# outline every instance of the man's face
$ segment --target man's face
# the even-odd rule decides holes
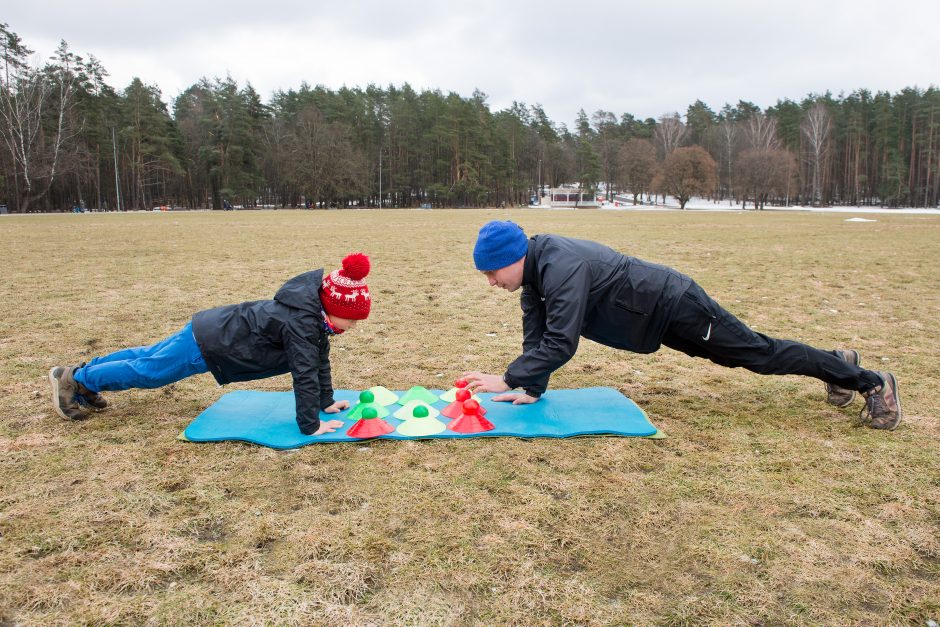
[[[490,286],[496,286],[511,292],[515,291],[521,287],[523,280],[523,273],[525,256],[516,262],[508,266],[495,270],[481,272],[487,279]]]

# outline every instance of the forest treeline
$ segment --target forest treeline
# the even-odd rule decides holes
[[[108,84],[108,73],[96,57],[76,55],[63,40],[53,56],[37,67],[31,49],[5,24],[0,24],[0,202],[14,212],[70,210],[74,206],[109,209],[147,209],[160,205],[220,209],[225,205],[294,207],[299,206],[488,206],[526,203],[538,187],[579,182],[584,190],[630,193],[636,202],[662,193],[676,196],[682,205],[694,194],[761,208],[766,203],[817,205],[937,206],[940,187],[940,90],[910,87],[893,94],[860,89],[849,94],[812,94],[799,101],[784,99],[765,109],[743,100],[716,111],[698,100],[684,110],[641,120],[628,113],[579,111],[573,129],[550,119],[541,106],[521,103],[493,112],[481,91],[468,96],[394,85],[332,89],[301,83],[298,88],[275,92],[266,103],[253,88],[230,79],[201,79],[168,104],[158,87],[136,78],[120,91]]]

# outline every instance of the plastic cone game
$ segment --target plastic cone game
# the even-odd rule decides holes
[[[369,438],[373,438],[393,432],[396,429],[379,417],[375,407],[367,407],[362,412],[362,418],[347,430],[347,434],[349,437],[365,439]]]
[[[393,417],[402,420],[410,420],[414,415],[414,410],[420,406],[426,408],[430,417],[435,418],[441,413],[429,404],[415,400],[407,403],[400,409],[393,413]]]
[[[413,401],[419,401],[428,405],[435,403],[438,399],[438,397],[422,386],[413,386],[402,396],[397,401],[400,405],[404,406]]]
[[[463,404],[469,400],[479,403],[478,399],[472,399],[469,391],[463,388],[458,388],[455,394],[456,399],[441,411],[441,414],[452,419],[458,418],[463,412]],[[480,414],[485,416],[486,410],[480,407]]]
[[[481,407],[475,400],[468,400],[463,403],[461,415],[450,422],[446,427],[454,432],[467,434],[487,431],[495,429],[494,425],[481,415]]]
[[[368,391],[372,392],[374,396],[374,402],[379,405],[384,406],[395,404],[399,400],[396,394],[384,386],[375,386],[368,389]]]
[[[360,393],[358,403],[346,418],[351,419],[355,419],[362,418],[364,410],[371,408],[375,409],[378,417],[383,418],[389,415],[389,411],[380,404],[376,402],[375,395],[371,390],[366,390]]]
[[[469,383],[463,379],[459,379],[454,382],[454,387],[439,396],[440,399],[449,403],[455,402],[457,391],[466,388]],[[481,399],[475,395],[471,396],[471,398],[479,403]]]
[[[414,407],[412,417],[406,420],[398,427],[397,431],[403,435],[411,437],[417,437],[435,435],[444,431],[446,427],[443,423],[430,414],[429,409],[426,405],[421,404]]]

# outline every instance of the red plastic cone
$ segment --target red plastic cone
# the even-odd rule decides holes
[[[382,419],[377,417],[377,411],[370,407],[363,410],[363,417],[347,430],[347,435],[354,438],[365,439],[378,437],[392,432],[396,429]]]
[[[495,429],[494,425],[481,415],[481,407],[476,401],[468,400],[463,403],[463,410],[461,415],[450,422],[446,427],[452,431],[462,433],[477,433]]]
[[[463,412],[463,403],[471,399],[471,395],[469,391],[460,387],[455,394],[456,400],[445,407],[441,412],[441,414],[449,418],[454,419],[458,418]],[[480,407],[479,411],[480,415],[486,415],[486,410]]]

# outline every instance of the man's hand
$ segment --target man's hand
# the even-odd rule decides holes
[[[350,405],[349,401],[341,400],[342,401],[337,401],[323,410],[325,413],[332,414],[337,413],[342,410],[348,409]],[[332,422],[339,422],[337,421],[329,421]]]
[[[488,392],[497,393],[506,392],[510,389],[499,375],[486,374],[476,371],[472,371],[463,373],[462,378],[468,382],[467,389],[472,394],[479,392]]]
[[[333,433],[337,429],[345,425],[342,420],[330,420],[329,421],[321,422],[319,428],[311,435],[315,436],[327,433]]]
[[[511,402],[515,405],[536,403],[539,399],[539,397],[533,397],[523,393],[512,393],[508,394],[502,394],[492,397],[491,401],[500,402]]]

